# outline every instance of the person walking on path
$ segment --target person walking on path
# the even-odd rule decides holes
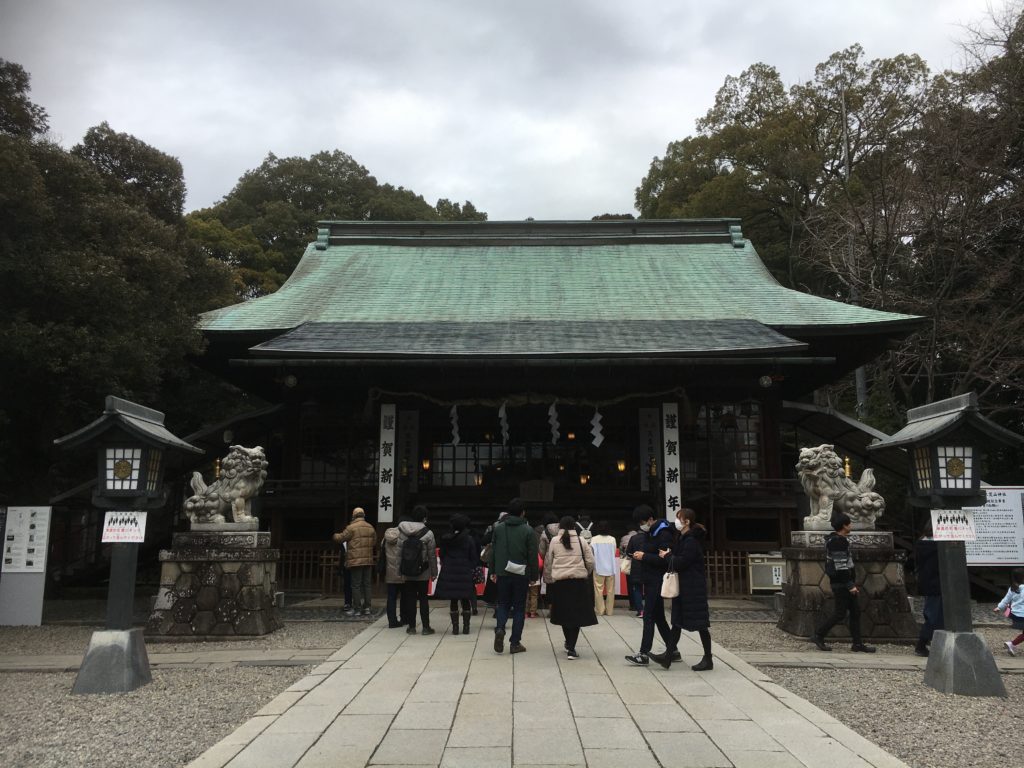
[[[595,525],[595,533],[590,540],[594,555],[593,584],[593,597],[596,615],[613,615],[615,601],[616,583],[618,574],[615,538],[608,534],[608,524],[604,521],[598,521]]]
[[[632,549],[633,569],[640,571],[639,578],[644,588],[643,622],[643,633],[640,647],[637,653],[625,657],[627,662],[639,666],[646,666],[653,643],[655,627],[666,646],[670,638],[670,628],[664,614],[664,603],[661,593],[661,585],[667,566],[666,560],[660,556],[660,551],[672,548],[672,528],[665,519],[656,520],[653,509],[646,505],[640,505],[634,511],[634,519],[641,531],[629,542]]]
[[[333,535],[333,540],[337,543],[345,545],[346,549],[345,555],[347,568],[353,589],[353,605],[352,612],[367,616],[371,613],[371,576],[377,553],[375,528],[365,520],[365,511],[358,507],[353,510],[350,523],[344,530]]]
[[[418,602],[423,635],[435,634],[429,623],[428,581],[436,579],[438,572],[435,537],[426,525],[428,511],[424,505],[416,505],[407,518],[399,524],[399,570],[404,579],[402,596],[403,612],[408,622],[407,634],[416,634],[416,611]],[[416,560],[417,553],[420,559]]]
[[[441,536],[439,549],[441,566],[434,592],[435,597],[450,600],[450,615],[453,635],[459,635],[459,609],[461,604],[462,630],[463,634],[469,634],[471,615],[471,598],[475,591],[474,574],[479,558],[479,550],[469,530],[469,519],[465,515],[456,514],[451,517],[449,531]]]
[[[544,578],[551,603],[549,619],[552,624],[561,626],[567,658],[573,660],[578,658],[576,647],[581,628],[597,624],[593,600],[592,577],[595,559],[593,550],[584,536],[577,531],[575,518],[565,515],[560,521],[560,535],[549,545],[544,563]]]
[[[658,554],[667,561],[668,570],[676,573],[679,581],[679,594],[672,601],[672,626],[670,639],[664,652],[660,654],[650,652],[649,657],[668,670],[676,657],[681,631],[698,632],[703,648],[702,660],[690,668],[694,671],[707,671],[713,669],[708,599],[705,566],[705,545],[707,532],[704,526],[696,522],[696,513],[690,508],[681,508],[677,512],[674,524],[678,535],[671,550],[663,550]]]
[[[834,613],[818,627],[811,639],[820,651],[832,651],[825,641],[825,637],[834,626],[842,622],[849,613],[849,629],[852,640],[851,652],[874,653],[876,649],[863,643],[860,624],[860,608],[858,602],[859,589],[855,582],[855,568],[848,538],[851,531],[851,518],[845,514],[838,514],[832,518],[831,522],[834,532],[826,538],[826,556],[825,569],[830,581],[831,588],[835,601]]]
[[[1007,616],[1011,619],[1013,628],[1017,630],[1020,634],[1012,640],[1004,642],[1011,655],[1017,655],[1017,648],[1024,640],[1024,568],[1018,568],[1011,570],[1011,582],[1007,593],[994,610],[998,612],[1004,612],[1008,610]]]
[[[921,538],[915,543],[914,554],[918,593],[924,598],[923,613],[923,621],[915,648],[915,654],[924,657],[929,656],[929,647],[936,629],[944,629],[944,617],[939,572],[937,543],[932,537],[930,517],[925,524]]]
[[[394,526],[385,531],[381,545],[381,561],[384,565],[383,575],[387,589],[386,611],[389,629],[407,626],[408,618],[405,613],[405,605],[401,598],[404,582],[404,578],[399,571],[399,545],[400,534],[398,526]]]
[[[632,559],[630,547],[630,543],[633,537],[638,532],[635,523],[626,534],[621,537],[619,544],[620,557],[624,560],[622,570],[626,575],[627,594],[630,608],[638,617],[642,616],[642,585],[634,577],[632,570]],[[624,564],[628,558],[629,565]]]
[[[525,602],[529,583],[538,577],[538,544],[536,534],[526,521],[524,504],[517,498],[509,502],[507,518],[495,526],[488,565],[492,582],[496,584],[497,601],[494,646],[495,653],[504,653],[505,628],[510,615],[512,619],[512,625],[509,649],[511,655],[526,651],[521,641],[525,620]]]

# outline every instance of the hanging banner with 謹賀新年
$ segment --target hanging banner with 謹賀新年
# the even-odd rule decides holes
[[[378,519],[378,523],[393,522],[394,517],[395,459],[396,429],[396,406],[392,404],[381,404],[380,434],[378,446]]]
[[[676,512],[681,506],[681,496],[679,440],[678,403],[662,403],[662,428],[664,452],[663,456],[665,513],[667,518],[674,518]]]

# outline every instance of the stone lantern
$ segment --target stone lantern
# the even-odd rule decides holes
[[[164,505],[168,494],[162,480],[167,452],[204,453],[164,428],[164,413],[109,395],[101,416],[81,429],[55,440],[55,445],[69,449],[87,447],[96,450],[98,481],[91,501],[99,508],[129,513],[158,509]],[[130,691],[150,681],[149,665],[141,629],[132,629],[132,619],[138,551],[138,542],[112,543],[111,563],[105,631],[94,632],[74,686],[73,693],[105,693]]]
[[[909,410],[905,427],[895,434],[871,444],[868,450],[906,449],[910,462],[910,504],[932,510],[943,510],[984,506],[987,494],[981,488],[980,455],[984,446],[1024,444],[1024,439],[980,415],[976,393],[969,393]],[[925,684],[944,692],[978,696],[1007,696],[993,658],[982,637],[973,631],[965,542],[942,540],[937,542],[945,629],[935,632],[925,676]]]

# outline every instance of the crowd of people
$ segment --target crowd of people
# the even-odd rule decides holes
[[[408,634],[432,635],[427,587],[434,581],[433,598],[448,600],[452,634],[469,633],[471,617],[477,614],[477,586],[484,585],[483,600],[495,608],[494,652],[504,653],[507,636],[509,654],[526,652],[522,639],[526,618],[536,618],[541,601],[546,605],[550,623],[562,629],[566,659],[579,659],[578,642],[581,630],[614,613],[619,573],[626,574],[629,608],[644,620],[639,650],[625,658],[629,664],[647,666],[652,659],[667,669],[682,658],[677,649],[682,631],[698,632],[704,649],[703,659],[691,668],[698,672],[713,669],[704,561],[706,532],[691,509],[680,509],[673,520],[657,519],[653,509],[645,504],[634,509],[632,529],[616,542],[606,522],[548,514],[535,529],[527,522],[525,504],[514,498],[494,523],[478,536],[465,515],[455,514],[450,518],[448,530],[437,538],[427,525],[428,510],[420,504],[404,515],[397,525],[386,530],[380,542],[361,508],[354,509],[351,523],[332,538],[343,547],[347,573],[345,614],[370,615],[369,584],[374,562],[387,589],[386,612],[389,628],[405,627]],[[672,598],[663,597],[667,573],[679,585]],[[652,652],[655,628],[666,646],[664,654]],[[671,625],[665,618],[665,599],[671,599]]]

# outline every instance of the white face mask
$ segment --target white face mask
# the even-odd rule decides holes
[[[646,523],[641,525],[640,526],[640,530],[645,532],[649,531],[650,527],[650,524]]]
[[[684,530],[684,526],[682,521],[680,519],[676,518],[674,522],[676,530],[680,531],[680,532]]]

